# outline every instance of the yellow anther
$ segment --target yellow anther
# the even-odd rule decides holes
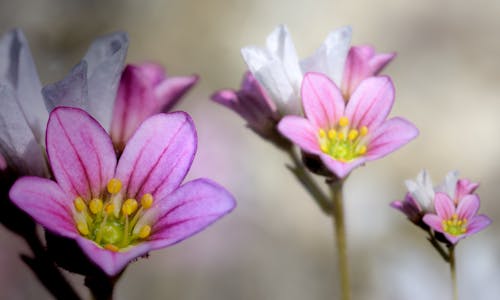
[[[80,221],[78,221],[76,225],[77,225],[77,228],[80,233],[80,234],[84,235],[88,235],[89,234],[89,230],[86,222]]]
[[[328,148],[327,144],[324,143],[320,145],[320,148],[322,152],[327,153],[329,149]]]
[[[366,136],[368,134],[368,130],[367,126],[362,126],[360,129],[360,135],[362,136]]]
[[[343,140],[345,138],[345,134],[342,132],[338,132],[337,136],[339,140]]]
[[[359,134],[358,130],[355,129],[351,129],[348,134],[348,139],[351,141],[355,140],[357,138]]]
[[[135,199],[129,198],[123,203],[122,207],[122,211],[124,215],[128,216],[134,213],[138,207],[138,203]]]
[[[105,249],[110,251],[117,252],[119,251],[119,248],[117,246],[110,244],[106,244],[104,247]]]
[[[113,178],[108,182],[107,187],[107,189],[110,194],[116,194],[120,191],[122,187],[122,183],[119,179],[115,178]]]
[[[447,225],[452,226],[453,224],[452,220],[447,220]]]
[[[334,140],[337,134],[337,133],[334,129],[330,129],[328,132],[328,138]]]
[[[465,218],[461,220],[463,221],[464,225],[465,224],[469,221]]]
[[[452,216],[452,219],[457,220],[458,218],[458,216],[455,212]]]
[[[90,211],[94,214],[96,214],[102,211],[103,206],[103,202],[102,200],[98,198],[93,198],[89,203],[89,207]]]
[[[461,226],[463,222],[462,220],[459,220],[457,223],[458,226]]]
[[[153,199],[154,201],[152,194],[148,193],[145,193],[141,198],[141,204],[144,209],[147,209],[151,207],[153,203]]]
[[[324,138],[326,135],[326,133],[324,129],[320,129],[319,132],[319,134],[320,138]]]
[[[81,197],[77,197],[74,201],[74,205],[76,210],[79,212],[81,212],[85,210],[86,206],[85,202]]]
[[[144,225],[140,230],[138,234],[139,237],[143,239],[148,237],[150,235],[151,231],[151,226],[147,225]]]
[[[108,214],[112,214],[114,211],[114,205],[112,204],[107,204],[105,207],[105,212]]]
[[[364,155],[367,151],[367,147],[364,145],[360,147],[358,151],[357,151],[359,155]]]
[[[344,116],[339,119],[339,124],[341,127],[345,127],[346,126],[349,124],[349,121],[347,117]]]
[[[461,229],[461,233],[466,233],[466,231],[467,231],[465,227],[462,227]]]

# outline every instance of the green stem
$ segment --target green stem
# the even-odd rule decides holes
[[[450,272],[452,284],[453,300],[458,300],[458,294],[457,281],[456,270],[455,251],[455,245],[451,245],[450,247],[449,245],[449,256]]]
[[[429,237],[427,238],[428,240],[431,244],[438,252],[445,261],[448,262],[450,261],[450,257],[448,253],[446,253],[445,249],[441,246],[430,229],[428,231]]]
[[[351,298],[348,263],[347,248],[346,234],[343,203],[343,180],[339,180],[330,184],[333,201],[333,209],[332,213],[336,238],[338,261],[338,266],[340,275],[341,291],[342,296],[341,299],[346,300],[350,300]]]
[[[332,212],[332,205],[329,199],[317,184],[311,176],[309,172],[305,169],[303,164],[292,147],[291,147],[286,150],[294,164],[293,166],[288,166],[289,170],[294,174],[297,179],[316,202],[325,214],[330,215]]]

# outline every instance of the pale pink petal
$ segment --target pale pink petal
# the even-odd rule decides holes
[[[461,179],[457,181],[456,190],[456,195],[457,199],[462,199],[465,195],[474,193],[477,188],[479,187],[479,183],[471,182],[470,180],[466,179]]]
[[[197,147],[196,129],[189,115],[183,112],[176,112],[167,114],[159,114],[149,118],[141,124],[126,146],[117,166],[116,177],[122,180],[124,189],[128,197],[138,198],[146,193],[151,193],[157,199],[163,198],[180,185],[190,167]]]
[[[221,186],[207,179],[197,179],[185,184],[164,199],[160,199],[142,218],[149,219],[148,213],[153,214],[156,221],[152,227],[152,233],[149,240],[153,249],[162,248],[178,242],[187,238],[200,231],[231,211],[236,205],[234,198]],[[141,226],[139,221],[137,226]]]
[[[371,77],[362,81],[353,94],[350,99],[345,110],[345,116],[350,120],[351,127],[358,128],[362,126],[367,126],[369,130],[373,130],[379,126],[387,117],[393,105],[394,99],[394,87],[390,78],[386,76],[381,76],[379,77]]]
[[[478,211],[480,206],[480,201],[479,196],[475,195],[466,195],[459,203],[457,209],[456,213],[457,213],[459,219],[470,219],[477,214]]]
[[[413,124],[402,118],[396,117],[385,122],[370,135],[370,141],[368,145],[368,151],[365,156],[366,156],[368,160],[373,160],[378,159],[387,155],[403,146],[418,136],[419,132],[417,128]]]
[[[347,162],[342,162],[334,159],[330,156],[321,152],[320,157],[321,159],[328,169],[334,173],[338,178],[344,178],[354,169],[364,164],[367,160],[363,157],[360,157],[351,161]]]
[[[296,144],[305,151],[313,154],[317,154],[322,153],[319,146],[318,135],[318,131],[308,120],[301,117],[295,116],[287,116],[282,119],[278,125],[278,129],[280,133],[291,141]]]
[[[469,220],[469,223],[467,227],[467,235],[470,235],[478,232],[482,230],[491,224],[492,220],[488,217],[485,215],[478,215]]]
[[[455,244],[460,240],[466,237],[468,235],[464,234],[456,236],[449,234],[445,232],[443,232],[443,233],[448,240],[453,244]]]
[[[439,192],[435,194],[434,203],[436,211],[439,217],[440,217],[445,220],[450,219],[455,212],[455,207],[453,202],[448,195],[444,193]]]
[[[112,276],[116,275],[123,270],[126,265],[133,260],[146,254],[151,250],[151,244],[147,242],[144,242],[126,249],[116,252],[104,249],[96,244],[92,241],[80,236],[76,238],[77,243],[90,260],[103,270],[107,275]]]
[[[75,224],[72,218],[72,214],[71,210],[72,200],[55,182],[44,178],[34,177],[22,177],[14,183],[10,191],[9,196],[12,202],[35,219],[35,221],[54,233],[67,237],[72,238],[78,235]]]
[[[423,218],[424,223],[425,223],[434,230],[440,232],[444,232],[443,228],[442,227],[442,223],[443,219],[437,215],[433,214],[426,214]]]
[[[154,93],[158,100],[159,107],[161,112],[166,112],[170,111],[187,92],[198,82],[199,78],[196,74],[191,76],[180,76],[167,78],[166,80],[155,87]]]
[[[317,73],[307,73],[304,78],[302,84],[302,98],[303,108],[306,116],[315,127],[327,130],[334,127],[338,121],[344,114],[345,103],[340,91],[335,84],[328,77],[323,74]]]
[[[93,197],[100,197],[102,192],[114,173],[116,162],[116,156],[110,138],[100,124],[87,113],[77,108],[58,107],[50,114],[47,130],[47,153],[55,178],[62,189],[72,197],[80,196],[87,200]]]

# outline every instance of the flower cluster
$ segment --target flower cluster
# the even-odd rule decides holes
[[[404,213],[410,221],[426,230],[432,229],[436,232],[442,233],[450,243],[455,244],[460,240],[485,228],[492,222],[486,215],[478,215],[478,211],[480,206],[480,198],[475,192],[479,185],[467,179],[459,179],[458,172],[454,171],[447,174],[444,183],[434,188],[430,177],[424,169],[418,175],[416,180],[407,180],[406,184],[408,191],[403,201],[395,201],[391,203],[392,207],[397,209]]]

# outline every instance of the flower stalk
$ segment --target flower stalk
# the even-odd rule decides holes
[[[452,288],[453,300],[458,300],[458,292],[457,281],[456,270],[455,249],[455,245],[453,244],[449,246],[449,255],[450,273],[452,285]]]
[[[338,268],[340,276],[341,299],[346,300],[350,300],[351,298],[349,274],[348,264],[347,247],[346,233],[343,203],[343,186],[344,180],[340,179],[329,183],[331,190],[333,203],[332,208],[332,216],[336,240],[338,263]]]

